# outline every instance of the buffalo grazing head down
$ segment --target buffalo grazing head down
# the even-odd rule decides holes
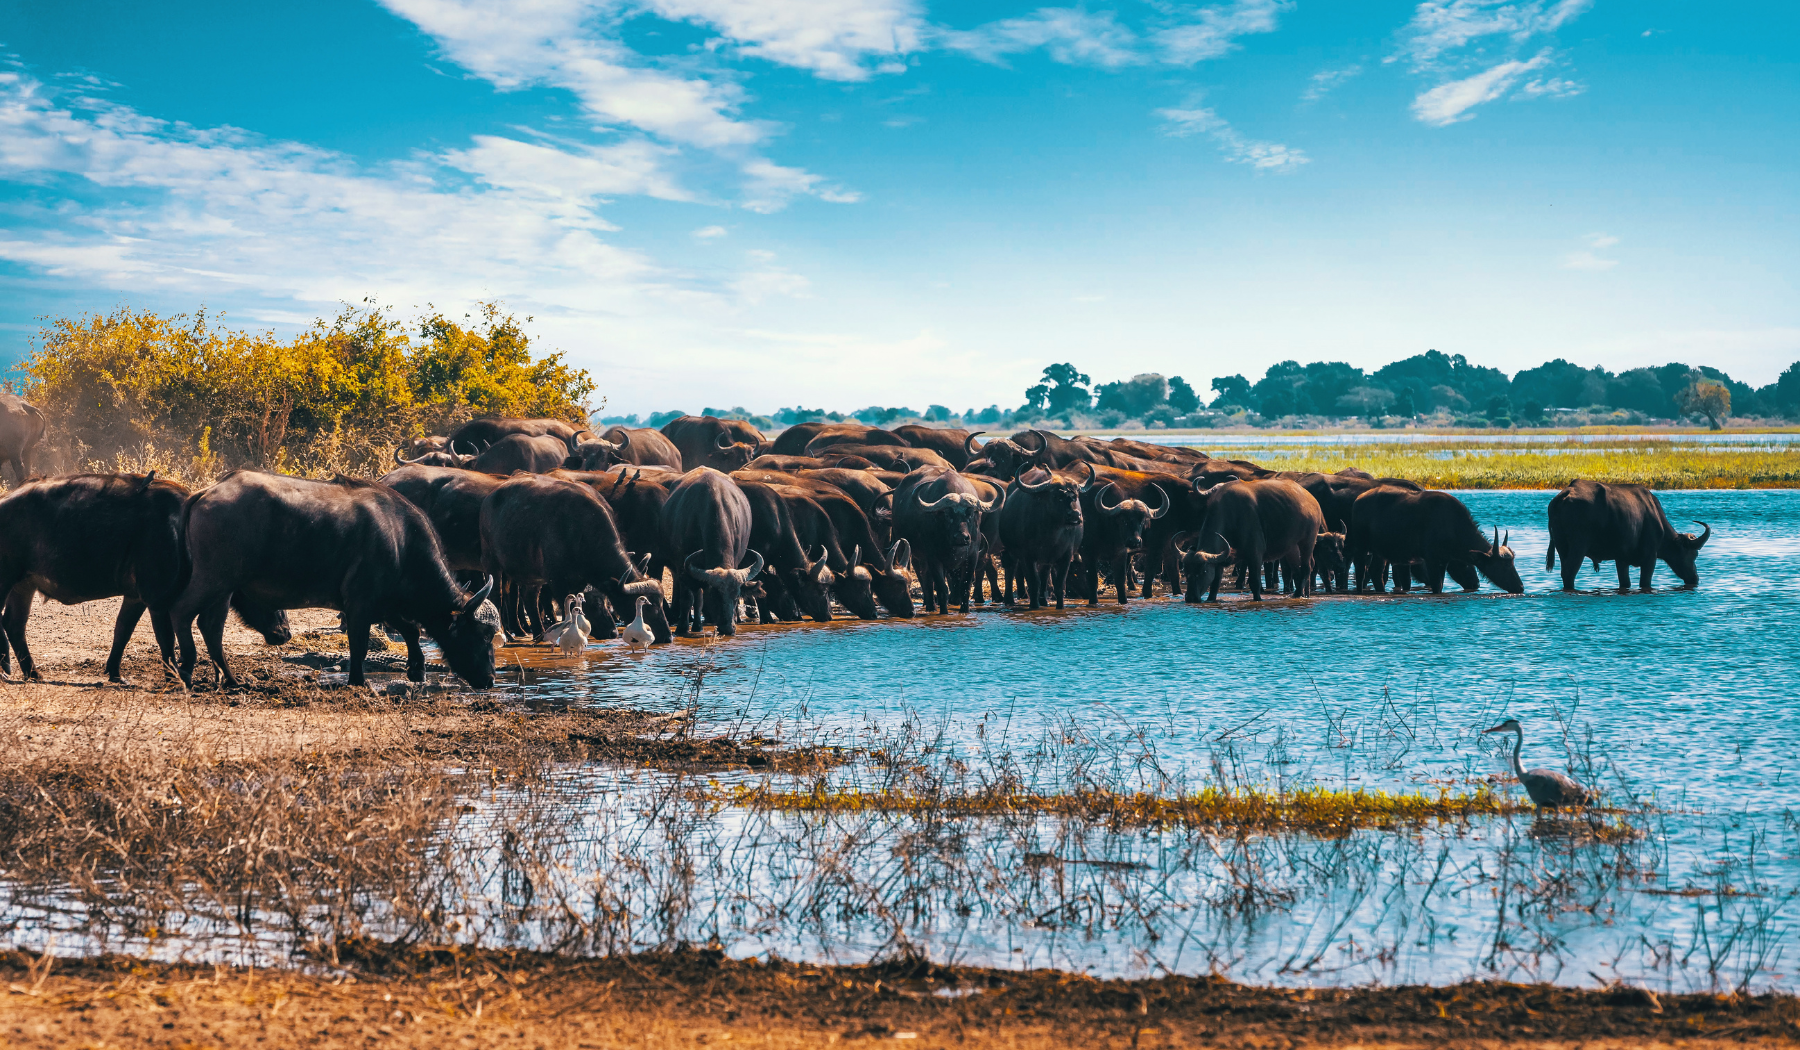
[[[1524,593],[1524,584],[1516,568],[1514,551],[1507,544],[1511,533],[1503,535],[1496,525],[1493,540],[1486,550],[1470,550],[1469,560],[1485,576],[1496,585],[1513,594]]]
[[[1197,540],[1191,548],[1185,550],[1177,543],[1176,550],[1180,557],[1179,567],[1181,573],[1187,580],[1186,601],[1199,602],[1212,587],[1215,577],[1237,562],[1238,554],[1227,540],[1223,553],[1211,553],[1201,550]]]
[[[1702,524],[1704,531],[1700,534],[1675,532],[1664,556],[1665,561],[1687,587],[1698,586],[1697,555],[1710,538],[1710,525],[1696,520],[1695,524]]]
[[[433,634],[447,663],[454,673],[470,686],[479,689],[491,688],[494,680],[496,624],[482,615],[482,607],[495,585],[491,575],[479,590],[465,599],[460,607],[452,612],[446,625]]]
[[[705,551],[696,551],[684,561],[684,570],[699,583],[717,593],[723,606],[723,615],[719,621],[718,632],[724,635],[734,634],[737,604],[744,587],[760,574],[764,565],[763,557],[753,549],[750,553],[753,563],[749,568],[719,568],[704,569],[694,565],[694,559],[704,555]]]

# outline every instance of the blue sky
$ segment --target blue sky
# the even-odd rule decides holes
[[[408,316],[429,304],[455,314],[497,297],[597,377],[611,409],[1015,403],[1044,363],[1070,360],[1101,381],[1152,370],[1204,381],[1288,358],[1343,360],[1370,368],[1432,347],[1512,371],[1558,356],[1616,369],[1683,359],[1765,384],[1800,355],[1800,15],[1791,4],[1597,0],[1369,2],[1127,0],[1066,7],[915,0],[321,0],[301,5],[0,0],[0,352],[17,357],[44,316],[118,307],[226,310],[229,323],[288,331],[368,296]]]

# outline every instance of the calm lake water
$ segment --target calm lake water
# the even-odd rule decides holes
[[[1661,499],[1678,528],[1699,517],[1715,527],[1691,592],[1661,568],[1655,593],[1615,594],[1613,569],[1583,568],[1581,593],[1562,594],[1558,574],[1544,570],[1546,492],[1460,492],[1483,527],[1508,529],[1528,593],[1422,594],[1193,606],[1172,598],[1032,613],[991,609],[914,621],[747,628],[733,641],[679,644],[638,658],[612,651],[534,673],[525,689],[582,704],[681,707],[697,695],[703,722],[762,725],[852,745],[918,731],[977,766],[1001,736],[1038,755],[1032,774],[1048,789],[1084,761],[1106,767],[1115,784],[1144,783],[1149,760],[1160,783],[1405,788],[1471,784],[1505,771],[1501,742],[1479,732],[1511,715],[1526,726],[1525,765],[1571,770],[1622,806],[1644,806],[1633,860],[1527,817],[1420,836],[1371,831],[1326,845],[1292,836],[1264,858],[1287,900],[1261,916],[1198,912],[1184,938],[1123,921],[1075,936],[1005,916],[923,919],[918,936],[930,951],[971,962],[1055,965],[1122,973],[1219,968],[1253,981],[1451,981],[1482,974],[1591,983],[1593,973],[1684,987],[1736,982],[1787,987],[1800,955],[1792,895],[1800,885],[1800,851],[1792,808],[1800,798],[1800,597],[1800,492],[1666,492]],[[1107,857],[1148,865],[1135,876],[1104,868],[1083,871],[1175,904],[1216,896],[1221,866],[1153,833],[1107,837]],[[881,938],[848,926],[831,938],[766,932],[741,938],[737,948],[852,958],[881,949]],[[1586,891],[1551,903],[1524,890],[1576,871]],[[1725,950],[1751,954],[1706,962],[1724,924],[1737,932]],[[1016,842],[992,862],[1017,867],[1031,849]],[[1424,869],[1460,872],[1456,893],[1449,892]],[[1408,909],[1395,902],[1429,882],[1434,888]],[[1082,740],[1059,758],[1045,742]],[[1505,920],[1508,892],[1527,903]],[[792,818],[799,840],[818,830]],[[910,834],[899,820],[879,834]]]

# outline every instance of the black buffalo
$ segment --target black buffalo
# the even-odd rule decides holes
[[[968,612],[970,586],[979,553],[982,515],[996,509],[995,501],[984,500],[971,481],[948,467],[925,466],[908,474],[893,492],[893,525],[896,535],[909,541],[926,608],[947,613],[953,594],[961,612]]]
[[[1226,567],[1237,563],[1246,569],[1253,600],[1261,601],[1264,591],[1264,563],[1278,561],[1296,585],[1296,596],[1308,596],[1312,592],[1313,562],[1319,533],[1326,530],[1317,501],[1301,485],[1286,479],[1272,478],[1259,480],[1229,480],[1201,490],[1196,480],[1195,491],[1205,499],[1204,520],[1193,546],[1183,555],[1183,567],[1188,576],[1187,601],[1215,601]]]
[[[1466,506],[1449,493],[1382,483],[1360,495],[1354,503],[1348,543],[1350,556],[1359,568],[1359,578],[1367,574],[1364,566],[1383,561],[1393,567],[1397,588],[1406,591],[1414,559],[1423,560],[1423,579],[1432,593],[1441,593],[1446,570],[1455,562],[1468,563],[1494,584],[1512,593],[1523,593],[1524,586],[1514,564],[1514,553],[1496,528],[1492,541],[1483,535]]]
[[[606,597],[616,611],[635,610],[637,597],[648,598],[644,617],[659,643],[671,640],[661,583],[646,577],[623,545],[617,523],[608,503],[587,485],[547,476],[516,476],[495,487],[482,503],[480,523],[483,566],[491,574],[505,579],[524,596],[546,586],[552,595],[577,593],[590,586]],[[589,622],[598,622],[599,612]]]
[[[553,418],[512,418],[488,417],[469,421],[447,435],[443,447],[450,451],[468,454],[478,453],[508,437],[517,435],[530,437],[549,436],[561,439],[565,445],[587,429],[563,419]]]
[[[765,443],[761,434],[748,424],[737,420],[725,420],[710,416],[682,416],[664,425],[660,431],[679,451],[684,471],[704,467],[726,473],[741,468],[761,453]]]
[[[745,495],[726,474],[704,466],[691,469],[674,488],[662,512],[664,558],[675,570],[675,609],[678,634],[701,631],[703,618],[712,622],[720,635],[734,635],[740,591],[762,571],[763,558],[750,552],[751,508]],[[739,568],[748,553],[753,560],[749,568]]]
[[[1146,481],[1136,493],[1121,486],[1123,482],[1104,476],[1083,498],[1084,523],[1081,553],[1085,576],[1083,589],[1091,606],[1099,602],[1100,570],[1105,569],[1112,575],[1118,603],[1128,602],[1130,563],[1134,554],[1145,549],[1147,531],[1151,524],[1167,516],[1173,504],[1165,488],[1153,481]]]
[[[1556,557],[1561,554],[1563,590],[1573,590],[1582,561],[1591,558],[1597,569],[1601,561],[1613,560],[1616,564],[1619,591],[1629,591],[1631,567],[1639,568],[1639,586],[1648,592],[1657,560],[1662,559],[1687,587],[1698,586],[1697,554],[1710,538],[1710,526],[1703,522],[1702,534],[1680,533],[1671,525],[1656,495],[1644,486],[1632,484],[1607,484],[1578,479],[1572,481],[1552,499],[1548,508],[1550,539],[1545,568],[1554,570]]]
[[[969,446],[971,436],[968,431],[958,428],[940,428],[911,424],[894,427],[893,433],[902,438],[912,447],[934,451],[958,470],[962,470],[973,456]]]
[[[504,477],[455,468],[426,466],[413,462],[383,476],[377,482],[400,494],[424,513],[438,536],[446,563],[453,571],[474,571],[482,569],[481,509],[486,497],[506,481]]]
[[[156,479],[152,475],[102,474],[67,476],[28,483],[0,501],[0,595],[5,595],[4,630],[24,679],[41,678],[27,646],[26,627],[37,592],[66,605],[122,595],[105,671],[110,681],[120,681],[123,651],[146,609],[165,665],[173,667],[175,656],[170,610],[183,585],[182,511],[190,490],[176,482]],[[234,594],[233,604],[242,619],[274,646],[290,638],[285,613],[250,604]],[[7,647],[0,643],[0,670],[12,672]]]
[[[536,435],[514,434],[503,437],[483,450],[467,465],[470,470],[505,476],[518,472],[541,474],[569,465],[576,439],[572,436],[565,438],[553,435]]]
[[[31,461],[35,447],[42,442],[45,434],[45,422],[40,411],[24,398],[9,392],[0,392],[0,462],[12,469],[14,486],[24,484],[31,475]]]
[[[196,655],[191,626],[198,615],[209,655],[228,686],[236,684],[223,650],[222,632],[228,601],[235,592],[257,606],[273,609],[329,608],[341,611],[349,648],[351,685],[363,684],[369,625],[386,621],[407,638],[409,679],[422,682],[425,662],[418,643],[420,627],[435,639],[451,669],[468,684],[485,689],[493,682],[495,628],[473,615],[494,585],[491,580],[473,595],[465,594],[455,581],[430,522],[418,508],[386,486],[345,478],[323,481],[236,470],[188,500],[184,508],[184,550],[192,575],[170,613],[180,650],[180,675],[190,684]]]
[[[616,458],[619,463],[650,467],[659,467],[679,472],[685,470],[680,451],[661,431],[651,428],[628,428],[621,426],[614,426],[607,429],[600,437],[617,445],[620,450]]]
[[[738,480],[737,484],[750,504],[752,521],[749,549],[763,557],[765,568],[761,578],[769,601],[757,604],[761,622],[773,622],[769,602],[775,603],[775,610],[788,619],[797,619],[800,611],[817,622],[831,621],[831,589],[836,580],[830,568],[828,551],[822,551],[816,561],[810,558],[796,533],[796,527],[784,496],[773,486],[755,481]]]
[[[1047,588],[1054,587],[1057,607],[1063,609],[1068,572],[1082,541],[1083,523],[1081,499],[1084,483],[1062,474],[1035,469],[1019,476],[1008,485],[1000,514],[999,531],[1008,568],[1008,588],[1011,592],[1015,574],[1023,581],[1032,610],[1047,605]],[[1093,473],[1089,470],[1086,483],[1092,484]]]

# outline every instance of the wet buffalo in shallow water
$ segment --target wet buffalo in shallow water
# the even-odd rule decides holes
[[[1205,499],[1204,521],[1191,548],[1183,555],[1183,568],[1188,576],[1187,601],[1215,600],[1226,567],[1239,563],[1245,568],[1253,599],[1261,601],[1264,587],[1263,564],[1278,561],[1297,585],[1296,596],[1309,596],[1312,591],[1313,566],[1318,535],[1326,529],[1317,501],[1300,485],[1287,479],[1274,478],[1259,480],[1232,480],[1202,489],[1194,482],[1195,491]]]
[[[1491,541],[1478,529],[1468,508],[1450,493],[1381,483],[1358,497],[1353,507],[1349,545],[1350,555],[1358,567],[1358,589],[1362,588],[1372,567],[1383,560],[1394,567],[1397,588],[1408,589],[1410,568],[1415,559],[1423,560],[1423,579],[1432,593],[1442,593],[1445,571],[1455,562],[1469,563],[1492,583],[1512,593],[1523,593],[1524,586],[1514,564],[1514,554],[1497,528]]]
[[[776,487],[759,482],[734,479],[750,504],[752,521],[749,548],[764,558],[765,568],[761,578],[767,598],[758,603],[759,620],[764,623],[777,622],[773,612],[786,619],[795,620],[803,613],[817,622],[831,621],[831,589],[836,579],[830,569],[828,554],[822,554],[815,562],[800,541],[787,502]]]
[[[1700,521],[1705,531],[1699,535],[1675,531],[1655,494],[1641,484],[1608,484],[1576,479],[1556,495],[1549,505],[1550,540],[1545,569],[1554,569],[1557,556],[1562,555],[1563,590],[1573,590],[1582,560],[1615,561],[1620,592],[1630,590],[1630,568],[1639,567],[1639,587],[1650,591],[1656,561],[1661,558],[1688,587],[1698,586],[1697,555],[1710,537],[1710,526]]]
[[[18,655],[22,678],[40,678],[27,646],[26,631],[33,601],[38,593],[67,605],[122,595],[106,669],[109,681],[120,681],[123,651],[146,609],[166,667],[176,660],[170,610],[184,583],[181,542],[183,507],[191,492],[181,484],[151,475],[110,474],[76,475],[30,482],[0,501],[0,594],[5,596],[4,626],[7,642],[0,642],[0,670],[12,672],[6,644]],[[282,644],[290,638],[285,613],[257,606],[234,594],[232,604],[246,624],[262,633],[270,645]]]
[[[191,626],[198,616],[208,652],[227,685],[237,684],[224,655],[222,632],[228,601],[237,591],[256,605],[273,609],[326,608],[341,610],[349,648],[349,681],[361,685],[370,624],[388,622],[407,639],[409,679],[423,681],[424,659],[418,643],[420,627],[436,640],[451,670],[472,686],[485,689],[493,683],[494,628],[473,615],[492,588],[492,579],[471,597],[456,584],[437,536],[423,512],[395,491],[379,484],[344,478],[322,481],[236,470],[186,502],[184,548],[192,576],[170,613],[180,651],[180,677],[191,684],[196,655]]]
[[[1054,587],[1058,609],[1064,606],[1067,577],[1074,558],[1081,545],[1084,526],[1081,498],[1084,489],[1092,485],[1094,476],[1092,469],[1085,470],[1085,483],[1065,474],[1035,469],[1017,477],[1005,490],[1005,502],[1000,511],[999,532],[1008,569],[1008,598],[1013,598],[1015,576],[1023,582],[1032,610],[1046,606],[1049,588]]]
[[[1147,480],[1140,486],[1130,486],[1122,479],[1102,475],[1083,499],[1083,534],[1081,550],[1084,579],[1082,589],[1091,605],[1098,604],[1101,569],[1112,573],[1118,603],[1127,604],[1131,559],[1135,553],[1146,550],[1146,538],[1149,527],[1166,516],[1174,503],[1163,484]]]
[[[662,512],[664,559],[675,571],[675,617],[677,634],[699,633],[703,619],[713,622],[719,635],[735,635],[738,600],[744,585],[754,580],[763,568],[763,558],[749,549],[753,513],[747,498],[729,476],[705,466],[690,470],[671,492]],[[740,568],[748,555],[752,561],[748,567]]]
[[[968,612],[970,586],[979,553],[982,516],[1000,506],[994,499],[984,499],[973,482],[948,467],[927,466],[910,472],[893,491],[893,523],[896,536],[909,540],[927,611],[947,612],[953,595],[961,612]]]

